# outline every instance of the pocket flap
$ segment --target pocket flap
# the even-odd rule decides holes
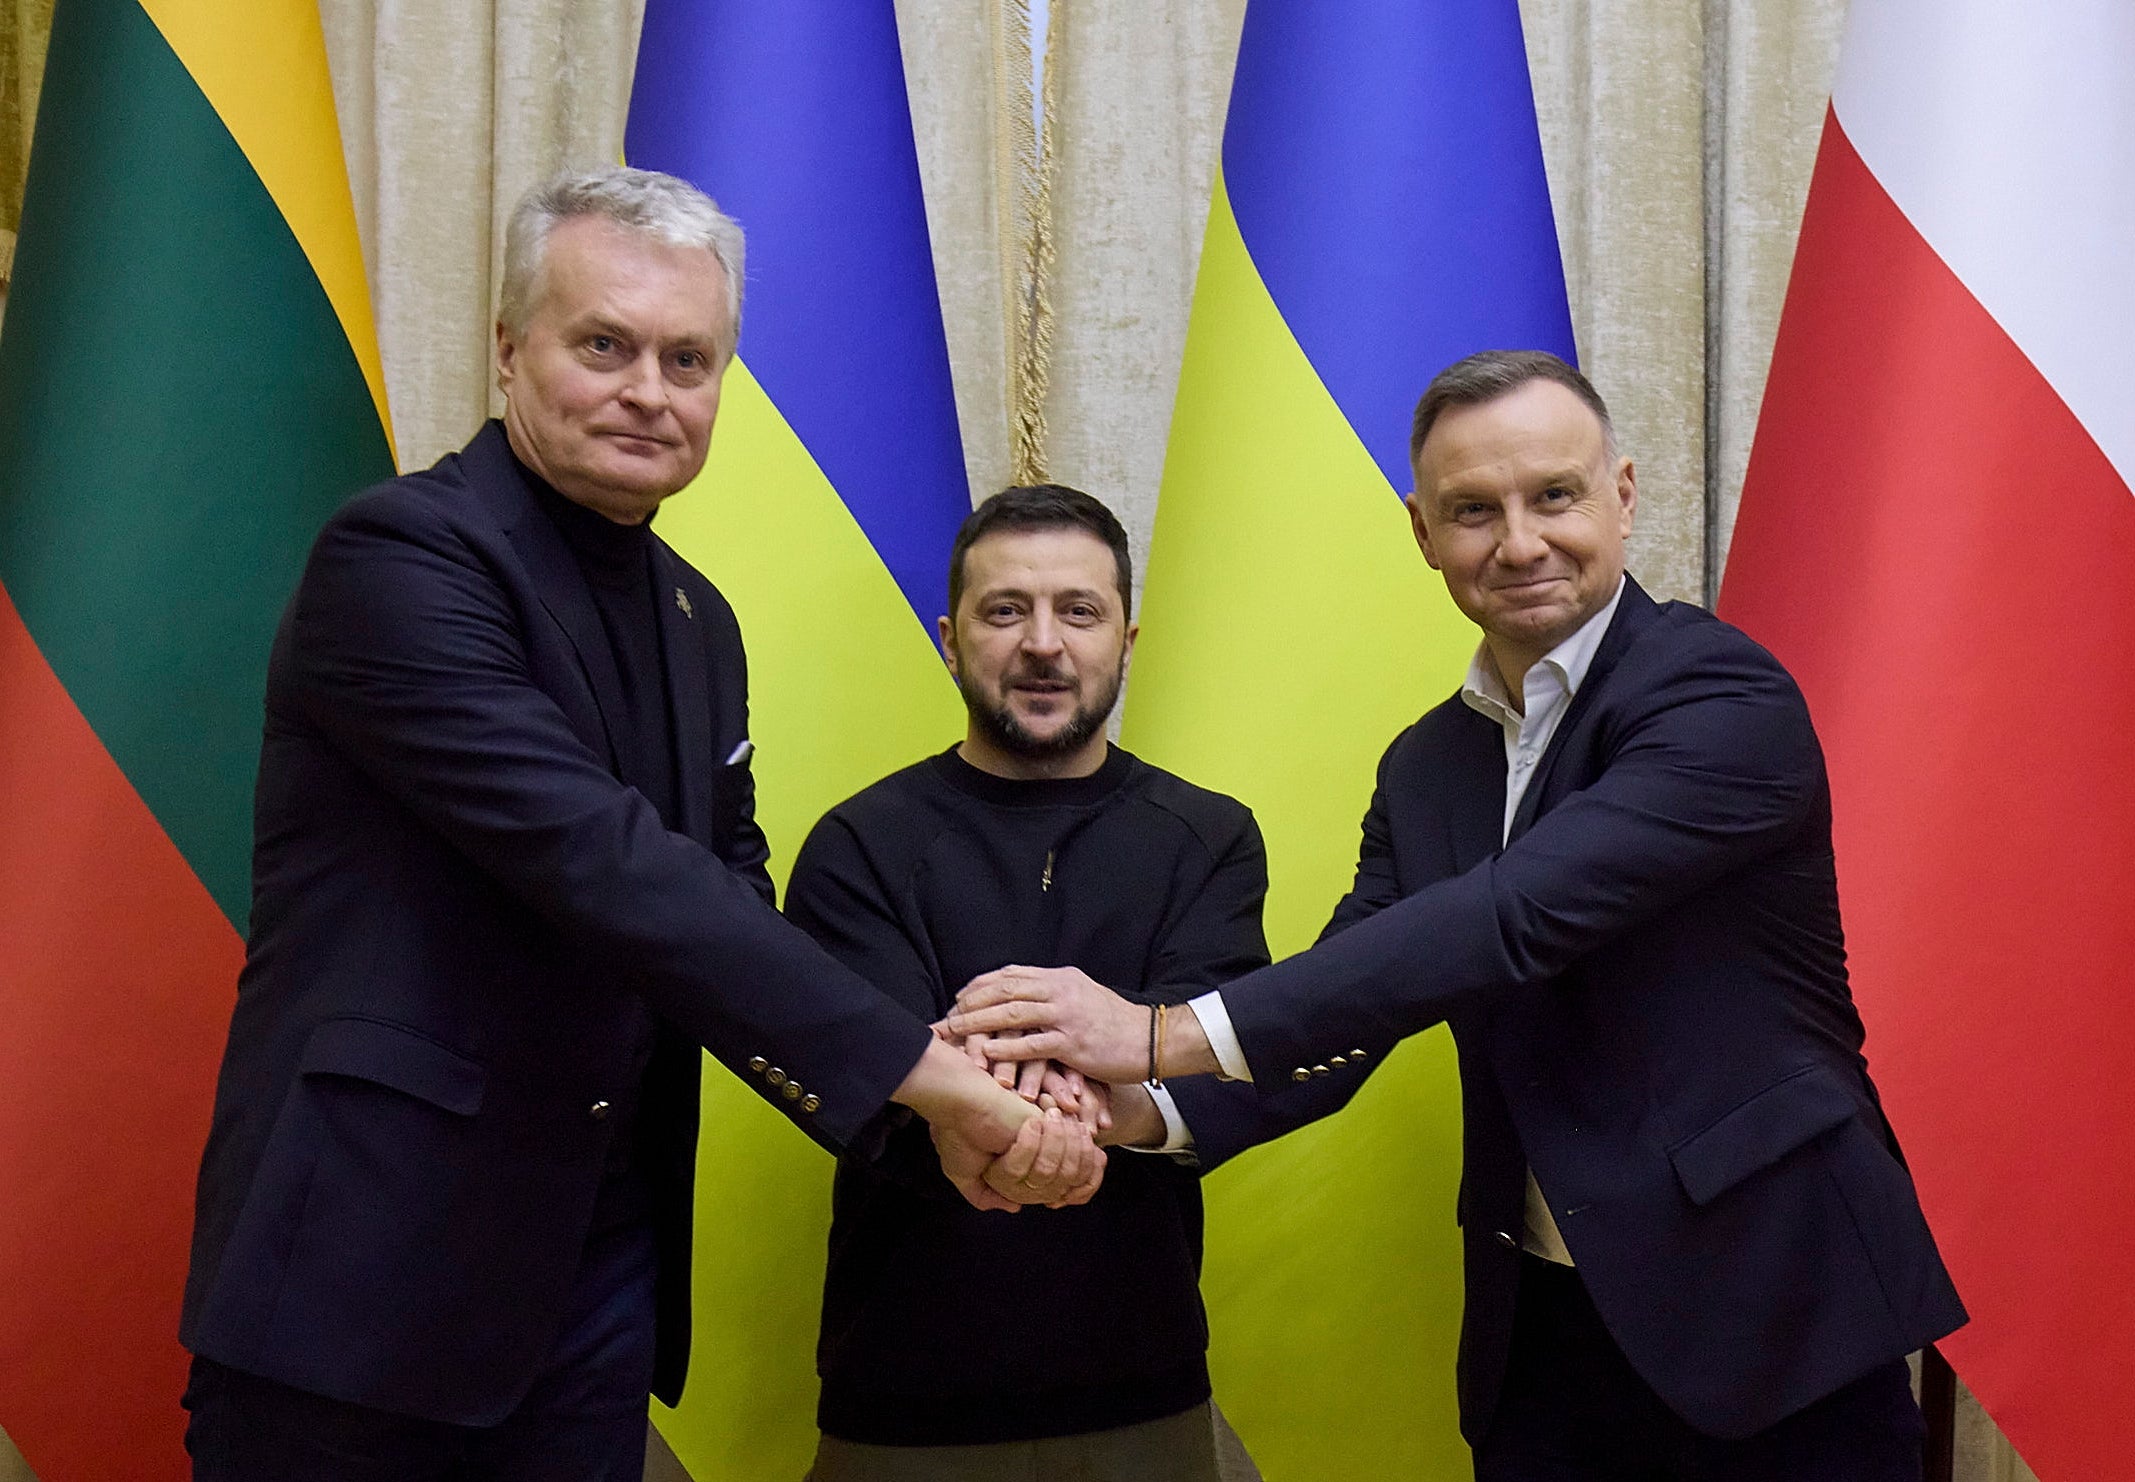
[[[300,1073],[350,1076],[383,1085],[461,1115],[472,1115],[481,1108],[487,1073],[479,1063],[416,1032],[388,1022],[361,1018],[336,1018],[321,1022],[309,1036],[300,1065]]]
[[[1745,1178],[1856,1114],[1860,1108],[1856,1097],[1826,1067],[1810,1065],[1767,1088],[1700,1131],[1667,1149],[1676,1172],[1692,1203],[1705,1205]]]

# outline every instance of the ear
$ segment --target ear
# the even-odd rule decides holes
[[[1620,508],[1620,534],[1625,537],[1630,536],[1637,500],[1637,494],[1634,469],[1631,459],[1625,458],[1620,461],[1616,478],[1616,487]]]
[[[496,382],[499,390],[508,394],[514,378],[517,346],[515,340],[500,317],[494,327]]]
[[[1135,643],[1138,637],[1139,628],[1138,622],[1129,622],[1125,631],[1121,663],[1121,671],[1124,676],[1130,666]]]
[[[1442,569],[1435,555],[1424,510],[1423,498],[1419,492],[1413,491],[1402,497],[1408,511],[1413,535],[1418,547],[1427,563],[1434,571]]]
[[[949,671],[953,677],[959,677],[955,627],[951,617],[944,615],[937,618],[937,627],[939,644]]]

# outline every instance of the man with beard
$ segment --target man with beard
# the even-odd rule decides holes
[[[824,816],[801,850],[789,890],[788,913],[837,957],[906,1008],[938,1020],[970,978],[1010,963],[1071,964],[1143,1005],[1178,1004],[1268,960],[1259,917],[1267,879],[1260,835],[1248,810],[1111,747],[1105,734],[1135,640],[1126,532],[1100,502],[1072,488],[1008,488],[975,509],[954,543],[941,643],[970,717],[962,743],[880,781]],[[1093,1201],[1078,1207],[1024,1209],[1015,1220],[981,1215],[955,1196],[915,1119],[895,1113],[879,1118],[839,1163],[819,1351],[821,1443],[812,1482],[1032,1477],[1211,1479],[1253,1471],[1219,1471],[1198,1286],[1202,1221],[1197,1169],[1165,1156],[1115,1159]],[[1103,1122],[1106,1091],[1041,1062],[1023,1072],[1021,1090]],[[1009,1291],[1058,1320],[1040,1339],[974,1312],[972,1292]],[[1223,1429],[1220,1447],[1241,1463],[1235,1438]]]

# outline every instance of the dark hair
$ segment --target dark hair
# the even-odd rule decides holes
[[[1103,503],[1082,491],[1056,484],[1008,487],[984,500],[964,521],[955,538],[950,557],[948,599],[952,621],[958,609],[964,585],[965,555],[979,539],[996,532],[1071,528],[1085,530],[1107,544],[1114,558],[1123,615],[1131,616],[1132,567],[1127,534],[1117,518]]]
[[[1602,398],[1582,372],[1552,353],[1531,350],[1492,350],[1471,355],[1441,370],[1428,385],[1415,408],[1409,445],[1409,460],[1413,467],[1432,427],[1447,409],[1489,402],[1535,380],[1551,381],[1571,389],[1592,412],[1602,427],[1605,445],[1613,458],[1616,445],[1612,421]]]

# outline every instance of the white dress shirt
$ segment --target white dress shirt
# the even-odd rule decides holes
[[[1503,732],[1507,766],[1500,844],[1506,842],[1513,819],[1540,760],[1583,681],[1620,602],[1624,585],[1622,579],[1606,605],[1527,670],[1520,703],[1515,703],[1485,643],[1477,647],[1459,696],[1469,708],[1498,723]],[[1251,1080],[1250,1070],[1219,990],[1189,1001],[1226,1079]],[[1529,1252],[1562,1265],[1574,1264],[1531,1169],[1527,1174],[1524,1246]],[[1154,1085],[1151,1090],[1168,1132],[1162,1150],[1176,1152],[1191,1149],[1191,1137],[1169,1093]]]

